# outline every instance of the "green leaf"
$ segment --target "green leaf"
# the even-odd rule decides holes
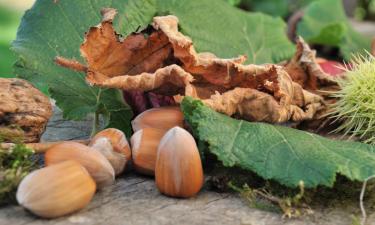
[[[261,12],[274,16],[279,16],[285,18],[296,11],[307,5],[313,1],[316,1],[314,0],[241,0],[241,4],[238,4],[242,7],[251,11]]]
[[[258,1],[253,1],[253,5],[252,10],[257,11],[263,12],[269,14],[273,16],[277,16],[284,17],[289,13],[289,9],[288,8],[289,2],[285,0],[256,0]]]
[[[238,6],[241,2],[241,0],[224,0],[227,2],[231,5],[234,6]]]
[[[199,140],[207,143],[208,149],[213,154],[227,167],[237,166],[247,170],[253,171],[265,179],[273,179],[284,185],[291,187],[297,187],[300,181],[303,181],[306,187],[314,187],[321,185],[332,187],[335,181],[336,174],[341,174],[352,180],[362,181],[375,173],[375,146],[353,142],[332,140],[310,133],[286,127],[260,123],[252,123],[234,119],[216,112],[205,106],[200,101],[185,97],[182,103],[182,108],[185,118],[192,127],[195,135]]]
[[[364,37],[352,28],[346,16],[341,0],[320,0],[311,3],[305,10],[303,17],[297,28],[297,33],[310,43],[326,45],[337,47],[339,47],[341,53],[345,59],[349,60],[352,56],[352,54],[358,53],[362,53],[370,48],[370,38]]]
[[[187,1],[165,0],[158,0],[159,15],[175,14],[179,19],[181,32],[191,37],[197,50],[201,52],[204,51],[212,52],[221,57],[225,58],[229,58],[243,54],[248,56],[248,63],[255,63],[260,64],[265,63],[278,62],[290,58],[294,52],[294,47],[288,39],[285,32],[287,26],[282,19],[273,17],[260,13],[251,13],[232,7],[224,1],[210,0],[191,0]]]
[[[13,43],[12,49],[18,56],[18,60],[15,66],[16,75],[29,80],[39,88],[43,88],[47,84],[52,97],[56,100],[56,104],[63,110],[65,118],[79,120],[92,113],[101,113],[106,119],[109,126],[118,126],[129,133],[130,129],[129,121],[132,116],[130,108],[125,104],[119,91],[115,90],[102,90],[87,85],[84,79],[84,74],[70,71],[54,64],[53,59],[57,56],[76,59],[83,62],[79,52],[80,45],[83,41],[84,34],[90,27],[99,23],[101,18],[100,10],[105,7],[112,7],[117,9],[119,13],[114,23],[116,30],[124,36],[145,27],[151,22],[154,15],[171,13],[177,15],[181,21],[181,28],[184,33],[192,37],[200,51],[210,51],[222,57],[232,57],[241,54],[249,54],[249,61],[258,63],[275,62],[288,58],[293,52],[293,47],[284,33],[285,25],[284,21],[260,14],[252,14],[243,12],[232,7],[224,1],[208,0],[177,1],[171,0],[125,0],[121,1],[103,0],[61,0],[56,3],[50,0],[38,0],[32,8],[25,13],[17,34],[17,38]]]

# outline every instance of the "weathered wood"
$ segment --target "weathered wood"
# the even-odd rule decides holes
[[[221,194],[203,189],[196,198],[186,199],[178,199],[166,197],[160,194],[156,188],[152,178],[140,176],[131,171],[117,179],[114,185],[98,192],[88,207],[81,211],[72,215],[52,220],[45,220],[37,218],[19,206],[8,206],[0,209],[0,225],[22,225],[26,224],[35,225],[71,225],[76,224],[89,225],[96,224],[100,225],[137,224],[143,225],[152,224],[169,224],[173,225],[182,224],[200,225],[209,224],[215,225],[222,224],[265,225],[276,225],[280,224],[289,225],[351,225],[351,214],[359,215],[358,207],[356,203],[349,205],[344,204],[336,208],[315,208],[315,214],[296,220],[283,220],[280,214],[263,211],[249,207],[244,201],[235,194],[227,193]],[[50,141],[89,138],[91,121],[75,122],[61,120],[61,111],[56,111],[48,126],[47,132],[43,136],[43,140]],[[375,224],[375,214],[369,211],[369,224]]]

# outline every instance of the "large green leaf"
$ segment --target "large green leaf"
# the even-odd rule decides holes
[[[290,2],[287,0],[253,0],[251,1],[245,1],[251,8],[251,10],[265,13],[269,14],[273,16],[277,16],[284,17],[288,15],[289,11]]]
[[[251,11],[261,12],[274,16],[279,16],[285,18],[294,12],[309,4],[311,2],[316,0],[240,0],[240,3],[236,4],[236,5],[244,8]],[[229,2],[233,2],[235,0],[226,0]]]
[[[199,140],[207,143],[208,151],[216,155],[223,165],[229,167],[238,166],[244,169],[253,171],[266,179],[273,179],[287,186],[294,187],[298,186],[299,182],[303,181],[306,187],[315,187],[319,185],[333,186],[337,172],[353,180],[362,181],[375,173],[375,146],[353,142],[332,140],[310,133],[286,127],[260,123],[252,123],[241,120],[237,120],[216,112],[205,106],[200,101],[189,98],[185,98],[182,103],[182,109],[188,122],[192,126],[194,133]]]
[[[249,54],[249,61],[260,63],[279,61],[289,57],[293,51],[293,47],[284,34],[285,23],[279,19],[275,19],[261,14],[252,14],[246,13],[232,7],[224,1],[208,0],[177,1],[171,0],[82,0],[78,1],[70,0],[61,0],[56,3],[50,0],[38,0],[32,8],[25,13],[18,31],[17,38],[13,44],[13,49],[17,54],[19,59],[15,66],[16,74],[31,81],[40,88],[47,84],[53,98],[57,100],[57,104],[64,112],[65,119],[80,119],[91,113],[98,112],[106,116],[107,121],[111,127],[115,125],[130,133],[129,121],[131,117],[130,108],[123,102],[120,92],[116,90],[101,90],[87,85],[84,79],[84,74],[70,71],[54,64],[53,59],[58,55],[69,58],[75,58],[82,62],[79,51],[84,35],[88,28],[100,22],[100,9],[107,7],[117,8],[119,12],[115,22],[115,27],[118,32],[125,36],[148,25],[154,15],[176,14],[180,19],[182,32],[192,37],[199,51],[210,51],[222,57],[232,57],[241,54]]]
[[[345,13],[341,0],[320,0],[312,3],[306,8],[302,20],[298,25],[297,29],[297,33],[310,43],[327,45],[332,46],[339,47],[342,55],[346,59],[350,59],[353,53],[362,53],[370,48],[370,38],[364,37],[353,29],[350,24]]]
[[[200,51],[207,51],[212,52],[221,57],[228,58],[243,54],[248,56],[248,62],[261,64],[275,62],[290,58],[294,51],[294,47],[288,39],[285,33],[286,27],[285,23],[279,18],[274,18],[261,13],[249,13],[230,6],[226,1],[210,0],[191,0],[187,1],[167,0],[158,0],[158,10],[160,15],[173,14],[179,17],[181,31],[192,38],[195,46]]]

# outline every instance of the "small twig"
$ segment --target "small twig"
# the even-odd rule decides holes
[[[80,72],[87,72],[87,67],[79,62],[75,60],[63,58],[64,57],[57,56],[55,59],[55,63],[63,67],[64,67]]]
[[[271,195],[266,192],[265,192],[258,190],[253,190],[254,193],[273,203],[278,204],[280,204],[281,200],[280,198],[276,197]]]
[[[296,11],[288,20],[288,27],[287,34],[290,40],[294,42],[295,42],[296,38],[296,34],[297,26],[300,21],[302,18],[304,14],[304,11],[302,10],[298,10],[300,11]]]
[[[368,177],[363,183],[363,184],[360,195],[360,209],[362,214],[361,225],[365,225],[366,223],[367,218],[367,214],[364,206],[363,200],[365,192],[366,186],[367,186],[367,182],[372,179],[375,178],[375,175]]]
[[[55,141],[57,142],[53,142],[35,143],[25,143],[26,147],[33,149],[35,152],[36,153],[43,153],[50,148],[55,145],[60,144],[65,142],[69,142],[71,141]],[[0,143],[0,149],[4,149],[7,150],[12,148],[16,144],[12,143]],[[87,145],[88,144],[90,140],[88,139],[84,140],[73,140],[72,142],[75,142]]]

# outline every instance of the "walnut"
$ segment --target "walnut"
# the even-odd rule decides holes
[[[24,139],[23,141],[27,143],[34,142],[38,142],[45,129],[47,123],[52,114],[52,107],[49,98],[42,93],[29,83],[21,79],[14,78],[10,79],[0,78],[0,131],[2,130],[8,133],[13,131],[15,134],[19,134],[21,129],[23,132]],[[3,140],[7,142],[11,140]],[[8,137],[2,137],[6,139]]]

